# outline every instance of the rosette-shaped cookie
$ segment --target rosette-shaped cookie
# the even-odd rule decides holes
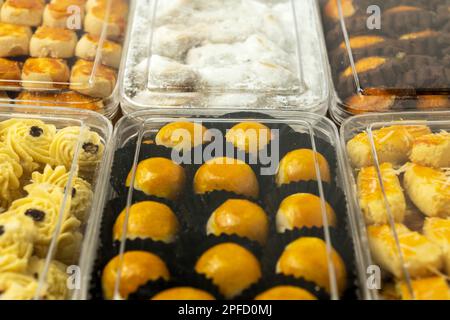
[[[6,213],[0,215],[0,272],[23,272],[26,270],[29,259],[33,251],[33,247],[37,231],[32,221],[25,217],[6,212]]]
[[[40,120],[32,119],[10,119],[0,123],[0,137],[6,146],[16,153],[20,159],[20,162],[23,168],[27,172],[31,172],[39,168],[43,164],[53,163],[49,153],[50,144],[52,142],[56,132],[56,127],[52,125],[48,125]]]
[[[31,276],[20,273],[9,272],[0,273],[0,300],[29,300],[33,299],[38,288],[38,283],[36,279]]]
[[[80,221],[70,214],[70,198],[68,198],[64,208],[62,208],[64,196],[63,191],[59,188],[51,188],[47,189],[43,187],[34,189],[27,197],[14,201],[10,207],[10,211],[18,215],[27,217],[33,221],[37,229],[37,234],[35,244],[35,254],[40,257],[45,257],[57,226],[61,214],[61,228],[58,237],[58,252],[64,252],[64,256],[75,256],[77,247],[76,243],[81,239],[75,234],[80,225]]]
[[[23,173],[23,169],[19,162],[20,160],[18,156],[12,150],[2,143],[0,141],[0,205],[3,209],[7,209],[10,203],[12,202],[19,192],[20,186],[20,179]]]
[[[70,174],[64,166],[57,166],[54,170],[51,166],[47,165],[42,173],[37,171],[32,173],[32,183],[24,188],[29,194],[36,188],[42,188],[42,184],[47,188],[51,187],[60,188],[63,190],[67,187]],[[91,205],[93,196],[91,185],[86,181],[74,175],[72,178],[71,204],[70,209],[71,214],[81,221],[84,221],[85,215]]]
[[[67,287],[67,281],[68,275],[66,272],[66,265],[56,261],[52,261],[49,266],[45,281],[46,285],[46,292],[43,296],[44,299],[53,300],[63,300],[67,298],[69,291]],[[39,278],[44,270],[45,263],[45,259],[40,259],[36,257],[31,257],[28,269],[28,273],[35,277]]]
[[[63,129],[58,132],[50,146],[50,155],[57,165],[64,165],[69,171],[76,154],[78,143],[80,148],[78,155],[78,165],[81,175],[94,171],[97,165],[100,161],[103,155],[104,150],[104,146],[99,135],[95,132],[91,131],[87,128],[83,129],[77,126],[71,126]]]

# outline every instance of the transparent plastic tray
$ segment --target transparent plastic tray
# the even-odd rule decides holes
[[[375,1],[363,0],[320,0],[323,23],[335,93],[331,112],[336,121],[341,122],[349,116],[362,113],[424,110],[425,111],[438,110],[442,111],[450,109],[450,17],[448,0]]]
[[[110,298],[119,299],[127,298],[132,290],[125,293],[121,289],[121,265],[131,261],[123,256],[127,251],[140,250],[156,253],[165,259],[164,252],[190,252],[203,244],[188,241],[189,247],[173,249],[170,244],[162,251],[160,242],[157,248],[134,241],[129,241],[128,230],[129,222],[132,205],[144,201],[154,201],[165,203],[174,208],[176,201],[169,202],[165,199],[144,195],[135,185],[138,164],[145,159],[157,157],[149,148],[156,148],[162,152],[154,143],[159,140],[155,136],[161,128],[170,123],[184,121],[200,124],[209,129],[230,127],[240,122],[260,122],[271,128],[293,128],[291,134],[298,139],[292,139],[280,134],[286,141],[280,141],[281,149],[274,152],[281,152],[280,156],[287,154],[287,150],[303,149],[307,145],[311,146],[310,150],[328,150],[327,154],[337,162],[330,165],[331,171],[331,185],[316,178],[326,172],[319,168],[319,160],[317,153],[313,160],[312,180],[297,184],[315,190],[310,192],[320,198],[320,216],[324,218],[323,228],[318,226],[316,232],[320,233],[326,247],[326,267],[329,284],[329,297],[336,299],[342,298],[343,293],[338,286],[342,284],[342,270],[331,257],[331,248],[338,250],[345,262],[348,278],[346,295],[356,296],[356,277],[353,262],[353,245],[346,228],[348,224],[352,225],[352,221],[347,221],[345,198],[342,192],[340,215],[336,209],[338,227],[331,226],[325,209],[327,201],[333,206],[329,197],[336,197],[338,189],[342,190],[342,156],[335,125],[329,119],[310,113],[286,111],[281,117],[274,112],[266,114],[258,113],[239,113],[225,115],[218,111],[203,115],[198,109],[195,116],[188,112],[177,111],[176,117],[168,118],[146,111],[132,113],[121,119],[116,127],[112,147],[115,151],[110,183],[106,191],[110,202],[106,205],[97,234],[93,239],[90,250],[92,277],[89,282],[91,286],[90,292],[84,292],[83,298],[106,298],[102,291],[102,286],[109,288]],[[190,200],[199,196],[191,193],[192,176],[189,172],[193,173],[200,164],[191,166],[182,164],[186,173],[186,199],[177,201],[188,207]],[[111,278],[109,273],[103,277],[110,279],[103,283],[102,276],[104,268],[114,256],[117,263],[115,277]],[[166,259],[170,274],[178,274],[176,268],[182,266],[188,268],[181,262],[172,264]],[[115,225],[113,235],[112,226],[120,211],[124,219],[122,224]],[[272,188],[272,192],[261,191],[259,200],[279,192]],[[178,235],[174,246],[184,246],[179,237],[185,236],[187,230],[179,230],[183,235]],[[274,183],[271,176],[266,178],[264,185],[260,183],[260,189],[265,188]],[[127,180],[132,187],[126,188],[124,182],[121,184],[123,174],[129,172]],[[188,275],[185,282],[181,281],[182,284],[195,286]],[[269,243],[262,249],[268,252],[275,250]],[[170,141],[172,136],[163,134],[163,141]],[[266,205],[260,204],[268,214],[272,213]],[[132,288],[137,284],[131,281],[126,288]],[[141,284],[146,283],[144,270]],[[117,230],[122,230],[121,236],[117,239]],[[109,236],[116,237],[113,243],[109,241]],[[226,195],[226,198],[232,197],[242,198],[241,196]],[[312,232],[314,238],[314,231],[303,229],[307,233]],[[197,231],[204,236],[206,231]],[[294,240],[302,236],[295,234]],[[163,223],[160,229],[167,229]],[[275,225],[274,216],[270,221]],[[293,190],[287,194],[296,194]],[[338,232],[341,238],[335,237]],[[346,248],[345,254],[340,251]],[[169,286],[176,286],[172,282]],[[346,239],[341,241],[336,239]]]
[[[52,107],[10,106],[1,105],[0,109],[1,153],[2,181],[0,225],[2,225],[0,239],[0,299],[77,299],[82,289],[82,279],[85,274],[84,268],[87,257],[84,253],[89,244],[98,219],[97,213],[101,210],[105,196],[104,190],[107,179],[106,173],[109,159],[109,141],[112,135],[112,126],[109,120],[100,114],[91,111]]]
[[[345,154],[346,186],[350,210],[356,222],[355,237],[359,237],[358,243],[361,247],[360,264],[366,275],[365,290],[371,299],[420,299],[424,300],[449,299],[448,276],[450,263],[448,247],[450,230],[450,188],[448,171],[450,138],[450,112],[436,112],[425,115],[419,112],[359,115],[345,121],[341,129],[341,141]]]
[[[292,109],[325,114],[329,95],[326,55],[317,4],[311,0],[260,1],[256,0],[209,1],[203,0],[182,1],[178,0],[161,1],[155,0],[144,0],[136,4],[125,49],[126,61],[121,77],[121,104],[125,113],[150,108],[192,107],[223,108],[243,106],[239,109]]]
[[[132,9],[134,0],[30,0],[18,1],[11,0],[2,2],[0,10],[1,19],[0,28],[0,41],[2,49],[0,53],[0,103],[42,106],[69,107],[98,111],[111,119],[117,111],[119,103],[117,85],[122,53],[122,46],[125,36],[129,13]]]

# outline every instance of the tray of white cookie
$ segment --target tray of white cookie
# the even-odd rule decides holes
[[[224,109],[234,108],[259,110],[264,109],[292,109],[325,114],[329,95],[328,76],[326,53],[316,0],[272,0],[268,1],[252,0],[170,0],[164,1],[146,0],[138,2],[132,16],[124,51],[125,59],[120,81],[121,106],[125,113],[151,108],[181,108],[198,107]]]
[[[40,106],[70,107],[97,111],[112,119],[118,109],[118,98],[116,86],[122,54],[122,44],[125,36],[131,0],[7,0],[1,2],[0,17],[0,102]]]
[[[105,172],[109,158],[107,146],[112,133],[112,126],[104,116],[91,111],[72,109],[39,107],[35,109],[20,107],[9,107],[1,106],[0,111],[0,288],[0,300],[63,299],[76,299],[80,289],[81,278],[85,273],[82,262],[87,258],[83,253],[97,222],[96,208],[103,206],[103,190],[107,179]]]
[[[360,267],[367,272],[368,281],[366,285],[369,298],[420,300],[450,299],[450,289],[448,281],[450,270],[450,112],[427,113],[409,113],[369,115],[358,116],[345,121],[341,130],[341,139],[347,155],[346,169],[347,189],[350,209],[357,222],[354,236],[361,248]]]

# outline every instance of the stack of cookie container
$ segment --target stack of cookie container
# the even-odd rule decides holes
[[[449,300],[450,296],[448,281],[450,261],[450,186],[448,173],[450,154],[450,112],[424,114],[416,111],[416,113],[365,115],[357,116],[345,121],[341,131],[341,142],[345,149],[346,188],[348,193],[349,208],[356,221],[354,235],[362,252],[359,263],[369,278],[364,284],[366,291],[371,299],[438,300]]]
[[[107,179],[106,173],[109,159],[107,146],[112,134],[112,124],[104,117],[97,113],[84,110],[39,107],[34,109],[29,106],[25,113],[23,108],[10,107],[0,111],[0,130],[1,184],[0,201],[1,205],[0,222],[0,293],[1,300],[62,299],[76,298],[80,293],[81,276],[87,272],[84,268],[86,256],[83,252],[87,249],[98,220],[98,213],[102,208],[105,195],[103,190]]]
[[[352,115],[372,112],[439,111],[450,109],[449,91],[450,85],[450,25],[449,4],[447,0],[418,1],[402,0],[377,1],[367,0],[320,0],[322,19],[332,76],[332,101],[330,113],[334,120],[339,123]]]
[[[1,71],[0,80],[0,101],[4,104],[14,104],[42,106],[69,107],[97,111],[112,119],[118,110],[119,104],[117,91],[118,75],[122,54],[122,45],[124,41],[128,22],[128,15],[133,6],[133,0],[27,0],[21,1],[5,0],[0,7],[0,41],[1,45],[0,56]]]

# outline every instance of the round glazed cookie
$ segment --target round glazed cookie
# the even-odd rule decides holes
[[[232,243],[222,243],[207,250],[198,260],[195,266],[195,271],[200,274],[204,274],[207,278],[211,279],[216,286],[218,286],[220,293],[228,299],[238,296],[243,291],[259,280],[262,276],[260,264],[256,258],[251,252],[239,245]]]
[[[63,59],[43,58],[30,58],[25,61],[22,71],[22,86],[30,90],[37,90],[59,88],[66,87],[69,80],[70,72],[67,64]]]
[[[237,159],[227,158],[214,158],[208,161],[198,169],[194,177],[194,191],[198,194],[203,194],[214,191],[221,191],[223,190],[237,194],[253,198],[257,198],[259,195],[259,184],[256,175],[249,165],[242,161]]]
[[[188,150],[193,147],[203,144],[204,142],[208,140],[208,133],[206,128],[200,124],[186,121],[180,121],[167,124],[159,130],[156,136],[155,141],[157,145],[161,145],[169,148],[173,148],[179,150]]]
[[[128,9],[128,3],[125,1],[115,1],[111,5],[107,26],[107,37],[111,39],[116,39],[122,37],[125,31],[127,21]],[[84,28],[87,33],[100,36],[102,32],[108,7],[108,1],[97,1],[91,5],[87,6],[87,13],[84,22]]]
[[[128,217],[126,236],[127,239],[134,239],[138,238],[145,239],[150,239],[154,241],[161,241],[165,243],[171,243],[175,241],[179,228],[179,223],[177,218],[173,211],[168,206],[164,204],[152,201],[144,201],[132,205],[129,210]],[[113,239],[120,241],[122,238],[125,219],[127,212],[127,207],[120,214],[116,220],[113,229]]]
[[[44,7],[44,0],[6,0],[1,8],[0,16],[2,22],[21,25],[32,26],[37,26],[41,24]]]
[[[330,167],[326,159],[319,153],[314,154],[313,150],[307,149],[297,149],[286,154],[280,162],[276,175],[276,184],[279,186],[293,182],[306,181],[313,180],[317,181],[315,162],[317,160],[318,165],[322,181],[330,183],[331,181]]]
[[[82,28],[82,22],[84,18],[85,14],[84,6],[85,4],[85,0],[51,0],[45,7],[43,14],[43,25],[56,28],[65,28],[73,30],[77,30]]]
[[[255,297],[255,300],[317,300],[316,297],[306,290],[298,287],[292,286],[276,286],[261,293]]]
[[[0,58],[0,85],[3,86],[18,86],[21,78],[21,65],[19,62],[6,59],[2,58]]]
[[[69,172],[75,157],[75,153],[78,145],[81,147],[78,154],[77,164],[81,175],[94,171],[103,157],[105,147],[99,134],[86,128],[82,128],[77,126],[71,126],[60,129],[55,136],[50,146],[50,155],[56,165],[64,165]]]
[[[69,290],[67,285],[68,275],[66,271],[67,266],[55,260],[50,262],[48,271],[46,275],[46,288],[44,296],[43,294],[43,299],[50,300],[63,300],[67,299],[69,294]],[[31,257],[27,272],[32,275],[38,280],[41,275],[45,266],[45,259],[40,259],[36,257]]]
[[[99,64],[94,70],[94,63],[90,61],[79,59],[72,68],[70,76],[70,89],[92,97],[105,98],[111,95],[114,89],[116,82],[116,73],[113,69]],[[93,76],[93,82],[89,81]]]
[[[256,122],[242,122],[232,127],[226,134],[226,140],[231,143],[237,148],[245,151],[248,153],[256,153],[260,150],[267,146],[267,144],[271,141],[272,137],[271,130],[266,126],[260,123]]]
[[[31,256],[33,252],[33,247],[36,235],[37,234],[36,229],[32,221],[24,216],[16,215],[12,213],[4,213],[0,215],[0,252],[1,256],[0,263],[0,274],[4,272],[25,272]]]
[[[209,218],[206,228],[207,234],[212,234],[219,236],[222,234],[226,234],[230,235],[235,234],[241,237],[245,237],[263,244],[266,242],[268,235],[269,223],[267,215],[260,206],[247,200],[235,199],[229,199],[216,209]]]
[[[168,300],[172,301],[183,300],[216,300],[213,296],[207,292],[202,290],[190,287],[177,287],[175,288],[167,289],[159,293],[152,297],[152,300]]]
[[[330,283],[327,254],[326,245],[324,241],[318,238],[303,237],[296,240],[287,245],[284,250],[277,263],[276,268],[277,273],[304,279],[313,282],[330,293]],[[341,294],[346,288],[347,273],[345,265],[342,259],[333,248],[331,256],[335,272],[338,290]]]
[[[24,55],[28,55],[29,51],[29,45],[32,33],[31,29],[29,27],[0,22],[0,57],[17,56]]]
[[[87,60],[94,61],[97,55],[97,51],[99,46],[99,37],[94,35],[88,34],[84,34],[77,43],[75,51],[76,57]],[[105,39],[102,44],[101,51],[101,64],[118,69],[120,65],[121,58],[122,52],[122,46],[119,44],[109,40]]]
[[[318,228],[324,227],[323,222],[321,204],[321,199],[316,195],[304,193],[298,193],[289,196],[282,201],[277,212],[276,219],[277,231],[283,233],[288,230],[317,227]],[[332,207],[325,201],[327,220],[329,226],[336,227],[337,223],[335,213]]]
[[[141,251],[130,251],[124,253],[119,283],[119,290],[120,298],[127,299],[129,295],[136,291],[140,286],[145,284],[150,281],[155,281],[159,279],[169,280],[170,276],[169,271],[165,263],[156,255],[149,252]],[[116,280],[120,265],[120,257],[116,256],[104,267],[102,274],[102,286],[104,298],[109,300],[114,299],[114,292]]]
[[[30,46],[30,55],[34,57],[66,58],[69,58],[73,56],[77,41],[77,37],[74,31],[66,29],[41,26],[35,32],[31,39]]]
[[[53,93],[32,91],[22,90],[15,100],[15,104],[19,104],[41,106],[67,107],[85,109],[95,111],[101,110],[104,106],[102,100],[97,98],[88,97],[74,91],[66,91]]]
[[[134,182],[134,188],[143,192],[148,195],[152,195],[157,197],[175,201],[182,195],[185,187],[186,179],[186,175],[183,168],[171,160],[164,158],[151,158],[140,162],[137,166],[136,170],[136,174]],[[126,186],[130,188],[132,177],[132,171],[131,169],[126,181]]]

